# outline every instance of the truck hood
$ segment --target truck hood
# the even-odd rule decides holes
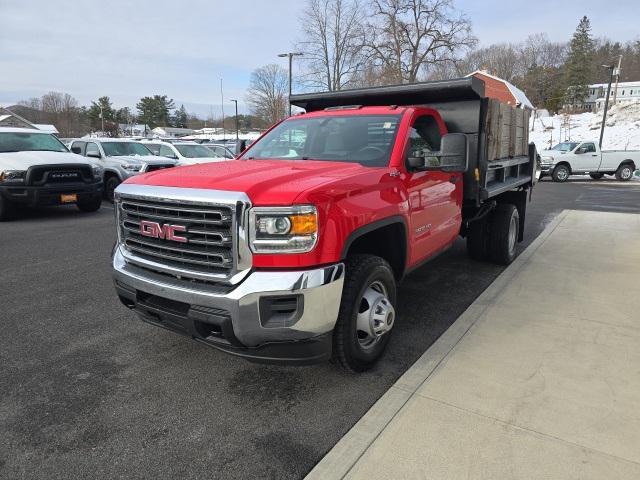
[[[148,156],[126,155],[122,155],[120,156],[112,156],[108,158],[124,162],[139,163],[144,163],[152,165],[160,165],[175,164],[175,161],[161,156]]]
[[[96,165],[87,158],[73,153],[67,152],[35,151],[22,151],[20,152],[12,152],[0,153],[0,170],[4,169],[11,170],[27,170],[30,166],[41,165],[70,164],[85,164]]]
[[[282,160],[231,160],[213,163],[179,167],[150,173],[141,177],[132,177],[125,183],[161,186],[219,190],[245,192],[255,205],[290,205],[303,193],[323,185],[351,178],[361,173],[380,170],[364,167],[356,163],[317,161],[306,160],[302,161]]]

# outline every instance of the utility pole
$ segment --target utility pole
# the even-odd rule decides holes
[[[98,104],[100,109],[101,127],[101,133],[104,137],[104,121],[103,108],[101,104]]]
[[[229,100],[235,103],[235,123],[236,137],[236,141],[238,141],[239,137],[239,132],[238,113],[238,101],[235,99],[233,99]]]
[[[289,117],[292,113],[292,108],[290,99],[292,94],[292,61],[294,56],[301,56],[304,54],[301,52],[288,52],[284,53],[278,54],[278,57],[288,57],[288,61],[289,89]]]
[[[223,142],[225,139],[225,130],[224,126],[225,126],[224,105],[223,83],[222,78],[221,77],[220,82],[221,101],[222,119],[222,124]]]
[[[611,88],[614,73],[615,69],[613,65],[603,65],[601,66],[610,70],[610,76],[605,102],[602,121],[600,134],[599,145],[600,149],[602,149],[602,145],[605,126],[608,107]]]
[[[618,87],[621,69],[621,67],[622,55],[619,55],[617,68],[615,69],[614,73],[616,77],[616,79],[613,98],[612,102],[612,106],[616,104],[617,94]]]

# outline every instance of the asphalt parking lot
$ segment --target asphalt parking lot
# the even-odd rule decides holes
[[[114,240],[113,210],[108,205],[95,214],[82,214],[72,207],[29,212],[23,219],[0,225],[0,245],[2,249],[0,368],[0,478],[301,478],[502,271],[501,267],[468,260],[463,240],[437,259],[410,275],[399,289],[398,321],[385,358],[372,372],[351,376],[328,364],[310,367],[286,368],[255,365],[224,354],[171,333],[142,323],[117,300],[110,278],[109,256]],[[525,248],[563,208],[640,213],[640,183],[578,180],[559,185],[546,180],[536,187],[528,215]]]

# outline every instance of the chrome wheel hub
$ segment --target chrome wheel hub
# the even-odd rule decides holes
[[[365,349],[373,347],[380,339],[382,335],[390,331],[393,326],[395,319],[395,310],[388,298],[386,289],[382,283],[376,281],[367,287],[360,301],[356,325],[356,331],[359,344]]]
[[[511,218],[509,227],[508,238],[508,244],[509,252],[511,253],[515,250],[517,237],[517,219],[514,214]]]
[[[628,179],[631,177],[632,173],[631,168],[624,168],[621,173],[621,177],[624,179]]]

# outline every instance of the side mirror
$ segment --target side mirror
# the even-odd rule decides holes
[[[440,168],[443,170],[457,172],[465,172],[468,167],[468,143],[466,135],[462,133],[449,133],[442,137],[441,143],[440,160]]]
[[[86,155],[88,157],[97,158],[101,158],[101,154],[98,152],[87,152]]]
[[[575,152],[575,154],[582,154],[586,153],[586,147],[582,147],[578,148]]]
[[[72,153],[81,155],[81,148],[78,146],[72,146],[70,149]]]
[[[238,140],[236,143],[236,152],[235,150],[236,155],[238,155],[244,151],[247,147],[247,143],[246,140]]]

